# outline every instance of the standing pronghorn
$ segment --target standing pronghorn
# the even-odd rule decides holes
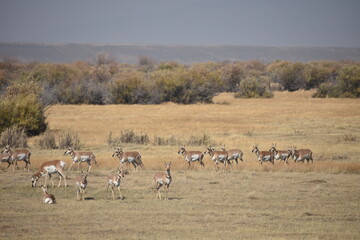
[[[115,156],[119,159],[120,163],[118,167],[118,169],[122,168],[122,164],[125,163],[131,163],[134,167],[136,172],[139,169],[136,167],[140,166],[144,171],[144,166],[142,162],[141,156],[139,152],[125,152],[119,147],[118,146],[112,156],[112,157],[116,157]]]
[[[160,188],[164,185],[165,185],[166,193],[165,199],[167,200],[168,198],[168,189],[172,181],[172,178],[170,172],[171,165],[171,161],[167,164],[165,161],[165,172],[161,172],[155,173],[154,178],[154,180],[156,184],[156,191],[157,189],[156,199],[158,198],[161,200]]]
[[[77,176],[75,181],[77,190],[77,200],[81,200],[83,201],[85,200],[84,196],[86,187],[87,187],[88,182],[87,179],[88,175],[88,171],[85,172],[81,170],[81,176]]]
[[[257,145],[253,146],[253,148],[252,152],[254,152],[257,156],[258,160],[260,163],[261,165],[263,162],[270,161],[273,165],[274,163],[274,153],[269,151],[259,151],[258,146]]]
[[[238,160],[242,160],[240,161],[243,162],[243,152],[239,149],[234,149],[226,150],[224,145],[222,148],[221,146],[221,150],[224,151],[225,151],[228,153],[228,157],[227,159],[230,164],[231,159],[232,160],[236,160],[235,161],[238,166]]]
[[[183,165],[188,164],[188,170],[190,167],[190,163],[192,162],[199,161],[199,162],[202,167],[206,167],[205,166],[203,162],[203,160],[204,154],[200,151],[187,151],[185,150],[185,146],[181,146],[179,152],[178,150],[178,154],[182,154],[184,157],[186,162]]]
[[[80,169],[80,165],[82,162],[86,162],[88,165],[88,170],[86,171],[90,172],[91,167],[91,163],[92,159],[97,165],[97,162],[95,156],[92,152],[75,152],[73,148],[72,147],[68,147],[68,150],[63,154],[65,155],[69,154],[72,157],[73,161],[68,170],[68,173],[72,167],[75,163],[78,163],[78,170]]]
[[[309,164],[309,162],[310,160],[313,164],[312,151],[309,149],[296,149],[295,145],[289,152],[291,151],[291,155],[294,161],[295,162],[300,161],[304,162],[305,159]]]
[[[49,194],[46,185],[44,188],[41,184],[41,188],[43,192],[43,198],[42,203],[45,204],[52,204],[56,203],[55,196],[53,194]]]
[[[119,192],[119,195],[120,199],[123,199],[123,197],[121,193],[120,187],[121,183],[121,178],[124,178],[124,173],[122,168],[118,170],[117,175],[111,176],[108,177],[107,196],[108,194],[109,188],[110,186],[112,193],[112,197],[114,201],[115,199],[114,188],[117,188]]]
[[[54,183],[51,177],[52,174],[57,173],[60,175],[60,179],[59,182],[58,187],[60,187],[62,178],[64,179],[65,183],[65,187],[67,187],[66,177],[63,172],[63,168],[65,167],[65,162],[59,160],[56,160],[52,161],[45,162],[40,166],[40,170],[38,170],[35,174],[34,173],[31,180],[32,182],[32,187],[35,187],[37,182],[40,177],[46,175],[45,182],[45,187],[47,187],[47,178],[49,177],[52,183],[53,188],[54,187]]]
[[[14,163],[14,168],[15,166],[19,169],[17,162],[20,161],[24,161],[25,163],[24,171],[27,169],[29,172],[29,168],[28,165],[31,165],[30,160],[31,153],[27,149],[23,149],[11,150],[9,145],[6,145],[5,149],[3,151],[4,153],[8,153],[12,156]]]
[[[286,164],[288,164],[288,160],[291,154],[290,154],[288,150],[287,151],[285,150],[277,150],[276,148],[276,144],[272,144],[272,146],[269,151],[274,153],[274,159],[277,160],[281,160],[285,161]]]
[[[13,165],[13,172],[15,171],[15,167],[13,157],[12,159],[12,154],[4,152],[0,153],[0,167],[4,162],[8,163],[8,165],[6,169],[7,169],[11,166],[9,165]]]
[[[224,164],[224,168],[225,170],[226,166],[227,161],[229,164],[228,156],[228,152],[226,151],[217,151],[213,148],[211,146],[207,148],[208,149],[204,152],[204,156],[207,152],[211,157],[211,158],[215,163],[215,168],[216,172],[218,169],[218,165],[220,162]]]

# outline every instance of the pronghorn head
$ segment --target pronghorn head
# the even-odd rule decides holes
[[[119,157],[120,154],[124,152],[123,151],[120,147],[117,147],[115,150],[115,151],[112,156],[112,157],[116,157],[114,156]]]
[[[11,152],[10,147],[9,145],[6,145],[4,150],[0,152],[3,153],[7,153]]]
[[[226,151],[225,145],[225,143],[223,147],[221,147],[221,151]]]
[[[258,146],[256,143],[253,147],[252,152],[254,153],[258,153],[259,151]]]
[[[171,161],[168,163],[165,162],[164,164],[165,168],[166,171],[170,171],[171,165]]]
[[[276,144],[272,143],[272,146],[269,150],[269,152],[275,152],[276,150]]]
[[[85,171],[81,170],[81,175],[82,173],[83,180],[86,180],[89,174],[88,170],[84,172]]]
[[[207,149],[204,153],[204,155],[208,153],[210,155],[212,155],[215,150],[215,148],[214,148],[210,146],[211,147],[207,147]]]
[[[124,170],[122,169],[124,168],[120,168],[118,171],[118,177],[120,178],[124,178],[125,174]]]
[[[184,154],[186,150],[185,151],[185,146],[180,146],[180,150],[179,148],[178,154]]]
[[[42,184],[40,187],[44,193],[48,194],[48,190],[46,186],[44,187]]]
[[[31,179],[32,185],[32,187],[36,187],[37,182],[40,177],[40,174],[39,173],[35,173],[35,175],[34,173]]]
[[[64,155],[72,154],[74,151],[75,150],[71,147],[67,147],[69,148],[64,152]]]

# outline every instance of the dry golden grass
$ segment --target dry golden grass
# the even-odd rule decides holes
[[[155,185],[152,180],[154,171],[130,172],[123,180],[122,193],[125,199],[111,200],[110,194],[106,198],[106,176],[115,171],[94,170],[88,178],[88,187],[85,194],[85,202],[77,201],[74,179],[78,173],[72,171],[68,177],[69,188],[49,188],[49,192],[55,195],[58,204],[52,205],[41,205],[42,192],[39,187],[30,188],[30,174],[19,171],[15,173],[5,172],[0,174],[1,187],[0,192],[0,216],[1,224],[0,239],[220,239],[358,239],[360,232],[360,196],[359,192],[360,182],[360,174],[344,174],[285,172],[223,171],[172,171],[173,182],[169,189],[169,201],[155,199]]]
[[[76,165],[68,175],[69,188],[49,188],[49,192],[56,196],[58,203],[52,206],[41,204],[41,188],[30,188],[31,173],[44,161],[58,159],[64,160],[68,167],[71,163],[70,156],[63,156],[65,149],[51,150],[40,150],[36,148],[37,137],[30,139],[32,158],[31,172],[0,172],[0,239],[197,239],[358,239],[360,235],[360,173],[360,99],[311,99],[311,92],[301,91],[293,93],[278,92],[273,99],[234,99],[231,94],[224,93],[214,98],[214,104],[178,105],[170,103],[159,105],[53,106],[48,117],[50,129],[57,132],[70,128],[78,132],[85,149],[95,152],[99,165],[92,167],[85,202],[76,201],[74,178],[78,174]],[[126,144],[122,146],[124,150],[141,152],[146,171],[131,172],[124,178],[122,192],[126,199],[112,201],[105,196],[106,176],[113,173],[118,164],[118,160],[110,157],[114,150],[106,145],[106,138],[111,130],[115,137],[123,130],[133,130],[138,133],[147,133],[152,140],[152,136],[169,137],[173,136],[185,142],[192,136],[208,135],[218,144],[214,147],[241,148],[244,152],[244,162],[225,171],[214,172],[214,165],[207,155],[205,159],[206,169],[200,170],[197,162],[190,171],[181,170],[185,161],[177,152],[179,146],[162,146]],[[261,150],[268,150],[273,142],[281,149],[293,144],[300,148],[312,148],[314,155],[314,164],[277,162],[273,165],[266,163],[260,166],[251,150],[254,143],[258,143]],[[170,188],[169,201],[156,201],[153,179],[154,171],[163,170],[163,162],[172,160],[173,183]],[[186,146],[190,149],[205,151],[205,146]]]
[[[243,167],[254,165],[252,169],[258,167],[254,155],[251,151],[254,144],[259,144],[260,150],[268,150],[272,143],[276,143],[279,149],[285,149],[289,146],[295,145],[299,148],[309,148],[313,151],[315,163],[325,165],[339,163],[340,167],[355,162],[355,170],[358,171],[357,163],[360,163],[360,99],[311,99],[312,92],[300,91],[295,93],[283,92],[277,92],[274,99],[234,99],[231,94],[224,93],[214,98],[214,104],[179,105],[171,103],[159,105],[115,105],[99,106],[55,105],[49,112],[48,118],[50,129],[57,132],[70,128],[78,132],[85,149],[93,151],[97,157],[100,166],[114,167],[117,163],[116,159],[111,159],[112,149],[107,147],[106,140],[111,130],[115,137],[125,130],[133,130],[137,133],[146,133],[152,140],[155,135],[166,138],[173,136],[185,142],[192,136],[199,137],[205,134],[217,143],[216,148],[225,144],[227,148],[239,148],[243,150],[245,162]],[[131,151],[135,150],[141,152],[145,166],[150,169],[155,169],[161,167],[163,162],[171,160],[175,163],[175,169],[184,165],[181,156],[177,155],[178,146],[162,146],[123,144],[124,151]],[[62,156],[62,150],[52,151],[37,150],[34,144],[38,138],[34,137],[30,142],[33,154],[32,161],[35,167],[49,158],[63,159],[70,164],[71,160],[67,157]],[[193,147],[188,145],[187,149],[205,150],[205,146]],[[208,168],[214,168],[210,160],[205,160]]]

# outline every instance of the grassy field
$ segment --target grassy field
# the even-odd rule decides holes
[[[360,235],[360,129],[360,101],[356,99],[311,99],[311,92],[300,91],[295,93],[276,93],[274,99],[234,99],[231,94],[221,94],[214,98],[214,104],[179,105],[169,103],[160,105],[54,106],[50,109],[48,118],[50,129],[57,133],[70,128],[79,134],[84,149],[94,151],[99,164],[91,169],[85,202],[77,201],[74,180],[77,174],[76,167],[68,175],[68,188],[48,188],[55,195],[58,203],[54,205],[41,205],[42,192],[40,188],[31,188],[30,176],[43,161],[58,159],[64,160],[68,167],[71,163],[69,156],[63,156],[65,149],[41,150],[36,147],[38,136],[29,140],[32,157],[32,167],[29,173],[21,171],[0,171],[0,239],[184,239],[358,239]],[[130,172],[123,180],[123,200],[106,198],[106,176],[113,173],[119,161],[111,157],[114,148],[107,146],[106,140],[111,130],[115,137],[125,130],[132,130],[138,133],[146,133],[151,139],[155,136],[167,138],[172,136],[182,142],[205,135],[210,137],[217,149],[224,144],[229,148],[241,148],[244,153],[244,163],[216,172],[209,156],[205,157],[205,169],[200,170],[197,163],[190,171],[181,169],[185,161],[177,153],[179,146],[164,146],[123,144],[123,149],[127,151],[134,150],[141,152],[146,171]],[[314,154],[314,164],[292,163],[288,165],[281,163],[259,165],[251,151],[256,142],[261,150],[268,150],[273,142],[280,148],[294,145],[300,148],[311,148]],[[170,188],[168,201],[156,201],[153,179],[154,172],[162,170],[164,161],[172,161],[173,182]],[[192,150],[205,150],[205,146],[186,146]]]

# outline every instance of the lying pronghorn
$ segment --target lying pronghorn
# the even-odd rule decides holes
[[[81,170],[81,176],[77,176],[75,180],[77,191],[77,200],[85,200],[84,196],[86,187],[87,187],[88,182],[87,179],[88,175],[88,171],[85,172]]]
[[[222,152],[223,151],[226,151],[228,153],[228,157],[227,159],[230,164],[231,159],[232,160],[236,160],[235,161],[238,166],[238,160],[242,160],[240,161],[243,162],[243,152],[239,149],[234,149],[226,150],[224,145],[224,147],[221,147]]]
[[[187,151],[185,150],[185,146],[181,146],[178,152],[178,154],[182,154],[183,155],[186,162],[185,161],[184,165],[188,164],[188,170],[190,167],[190,163],[193,162],[199,161],[199,162],[202,167],[206,167],[205,166],[203,162],[203,160],[204,154],[200,151]]]
[[[117,188],[119,192],[119,195],[120,199],[123,199],[123,197],[121,193],[120,187],[121,183],[121,179],[124,178],[124,173],[122,168],[118,170],[117,175],[111,176],[108,177],[107,196],[108,194],[109,188],[109,186],[112,192],[112,197],[114,201],[115,199],[114,188]]]
[[[277,150],[276,148],[276,144],[272,144],[272,146],[269,151],[274,153],[274,159],[277,160],[281,160],[285,161],[286,164],[288,164],[288,160],[291,154],[290,154],[288,150],[287,151],[285,150]]]
[[[45,187],[47,187],[47,178],[49,177],[52,183],[53,188],[54,187],[54,183],[51,177],[52,174],[57,173],[60,175],[60,179],[59,182],[58,187],[60,187],[62,178],[64,179],[65,183],[65,187],[67,187],[66,177],[63,173],[63,169],[65,166],[65,162],[59,160],[56,160],[52,161],[45,162],[40,166],[40,170],[38,170],[35,174],[34,173],[31,180],[32,182],[32,187],[35,187],[37,182],[40,177],[46,175],[45,182]]]
[[[125,152],[119,147],[118,146],[112,156],[112,157],[116,157],[115,156],[119,159],[120,163],[118,167],[118,169],[122,168],[122,164],[125,163],[129,164],[130,162],[134,167],[136,172],[138,168],[136,167],[140,166],[144,171],[144,166],[142,162],[141,156],[139,152]]]
[[[294,162],[300,161],[304,162],[305,159],[308,163],[310,160],[313,164],[312,151],[309,149],[296,149],[296,147],[294,146],[288,150],[291,154],[292,158],[293,158]]]
[[[166,193],[165,199],[168,199],[168,189],[171,183],[172,179],[170,172],[171,162],[168,165],[165,161],[165,172],[161,172],[155,173],[154,178],[154,180],[156,184],[156,191],[157,189],[156,199],[158,198],[161,200],[160,188],[164,185],[165,185]]]
[[[211,158],[215,163],[215,168],[216,172],[218,169],[218,165],[220,162],[224,164],[224,168],[225,170],[226,166],[227,161],[229,164],[228,156],[228,152],[226,151],[217,151],[213,148],[212,147],[208,147],[206,151],[204,152],[204,156],[207,152],[211,157]]]
[[[14,161],[11,154],[9,153],[2,152],[1,154],[0,152],[0,167],[4,162],[8,163],[8,165],[6,169],[7,169],[11,166],[9,165],[13,165],[13,173],[15,170],[15,166]]]
[[[253,148],[252,152],[254,152],[257,156],[257,158],[261,165],[263,162],[270,161],[273,165],[274,163],[274,153],[269,151],[259,151],[258,146],[257,145],[253,146]]]
[[[53,194],[49,194],[46,185],[44,188],[41,184],[41,188],[43,192],[43,196],[42,203],[45,204],[52,204],[56,203],[56,202],[55,198]]]
[[[30,160],[31,153],[27,149],[23,149],[11,150],[9,145],[7,145],[3,151],[4,153],[8,153],[12,156],[14,163],[14,168],[15,166],[19,169],[17,162],[20,161],[24,161],[26,165],[25,164],[24,171],[27,169],[29,172],[29,168],[28,165],[31,165]]]
[[[68,173],[72,167],[75,163],[78,163],[78,170],[80,169],[80,165],[82,162],[86,162],[88,165],[88,170],[86,171],[90,172],[91,167],[91,163],[92,159],[97,165],[97,162],[95,156],[92,152],[75,152],[73,148],[72,147],[68,147],[67,151],[65,151],[64,155],[68,155],[67,154],[71,156],[73,160],[73,162],[70,166],[68,170]]]

